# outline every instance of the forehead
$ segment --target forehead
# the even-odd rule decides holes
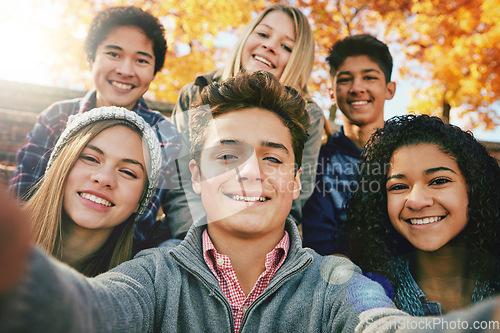
[[[369,70],[375,70],[381,72],[382,71],[379,65],[369,57],[366,55],[359,55],[355,56],[351,56],[347,57],[344,61],[339,67],[336,74],[340,74],[344,72],[359,72]]]
[[[285,126],[283,122],[277,115],[270,111],[258,108],[251,108],[233,111],[221,115],[216,118],[211,120],[206,131],[206,139],[204,145],[205,147],[214,146],[220,143],[221,140],[235,140],[250,144],[255,147],[260,146],[263,141],[275,142],[283,145],[291,151],[292,147],[292,140],[290,130]]]
[[[266,14],[262,19],[257,25],[256,27],[262,26],[266,26],[271,28],[274,30],[279,30],[283,32],[287,37],[293,40],[295,39],[295,26],[293,21],[291,17],[286,13],[280,10],[275,10]]]
[[[132,25],[120,25],[114,27],[110,29],[106,36],[102,40],[99,45],[107,44],[111,42],[116,43],[125,43],[130,44],[135,43],[142,47],[152,47],[152,41],[145,33],[142,29],[136,26]]]
[[[142,146],[142,138],[139,133],[132,129],[128,127],[121,125],[116,125],[111,127],[110,127],[103,130],[94,137],[87,145],[98,144],[105,146],[114,147],[118,148],[123,147],[127,148],[130,144],[135,146],[140,145]]]
[[[419,143],[400,147],[395,150],[391,158],[391,163],[390,172],[411,172],[420,173],[426,170],[438,167],[446,167],[454,170],[457,174],[461,173],[456,160],[451,156],[443,151],[439,145],[431,143]]]

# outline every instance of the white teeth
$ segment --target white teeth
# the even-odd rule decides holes
[[[263,62],[265,64],[270,67],[272,67],[272,65],[269,61],[264,58],[259,56],[255,56],[254,58],[259,61]]]
[[[111,207],[113,204],[110,202],[104,199],[88,193],[79,193],[79,195],[83,198],[91,201],[95,203],[100,204],[107,207]]]
[[[355,105],[356,106],[360,105],[364,105],[368,104],[368,101],[353,101],[352,103],[351,101],[351,105]]]
[[[410,223],[413,225],[420,225],[432,223],[437,221],[441,219],[438,217],[428,217],[430,218],[418,219],[410,219]]]
[[[258,201],[262,202],[267,200],[265,199],[267,198],[258,196],[256,197],[248,197],[237,195],[231,195],[230,197],[234,200],[239,201],[254,202]]]
[[[132,89],[133,86],[129,84],[125,84],[114,81],[112,81],[112,85],[113,85],[118,88],[126,90],[128,90]]]

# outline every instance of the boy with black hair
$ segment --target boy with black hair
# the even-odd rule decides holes
[[[346,252],[341,245],[340,236],[342,226],[345,222],[345,203],[348,193],[358,190],[356,180],[357,166],[361,159],[361,150],[374,131],[384,125],[384,102],[393,98],[397,86],[391,79],[393,64],[392,57],[386,44],[372,36],[364,34],[347,37],[335,43],[329,51],[328,61],[333,88],[331,95],[332,100],[342,113],[343,123],[338,133],[334,134],[320,150],[315,189],[303,208],[303,228],[304,246],[310,247],[324,255]]]
[[[244,74],[207,86],[202,93],[202,104],[190,125],[193,159],[190,164],[194,191],[200,194],[208,216],[196,222],[179,245],[145,250],[135,258],[95,278],[89,279],[35,250],[31,252],[28,270],[20,284],[12,288],[20,273],[19,263],[24,261],[27,245],[22,218],[0,199],[0,234],[11,231],[6,245],[0,243],[0,302],[0,331],[87,332],[340,332],[393,330],[406,327],[416,327],[425,332],[425,318],[416,319],[394,308],[380,285],[361,275],[359,269],[345,257],[323,257],[312,251],[303,248],[297,226],[288,216],[293,201],[300,193],[300,164],[308,120],[304,101],[296,90],[284,88],[271,73],[256,72],[250,75]],[[447,319],[481,319],[490,319],[498,301],[480,306],[473,312],[450,315]],[[16,261],[4,246],[15,248]]]
[[[69,116],[88,111],[96,107],[109,106],[121,106],[135,112],[156,130],[162,144],[166,167],[165,171],[166,181],[171,179],[173,164],[180,145],[175,127],[162,115],[158,112],[150,110],[143,97],[157,73],[163,66],[167,48],[163,26],[157,18],[137,7],[131,6],[111,7],[98,12],[91,23],[84,45],[87,60],[91,69],[95,89],[91,90],[82,98],[57,102],[41,112],[33,129],[27,136],[27,144],[17,152],[17,167],[9,183],[9,188],[20,200],[27,200],[36,189],[35,185],[44,174],[50,153],[58,137],[65,127]],[[136,224],[134,239],[135,249],[148,248],[160,206],[164,201],[165,188],[171,185],[163,184],[161,189],[157,190],[149,206]],[[164,210],[168,209],[164,204]]]

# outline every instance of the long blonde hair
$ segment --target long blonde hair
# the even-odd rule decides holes
[[[64,189],[68,175],[87,144],[101,132],[113,126],[124,126],[136,131],[142,138],[142,132],[133,124],[124,120],[114,119],[112,120],[104,120],[89,124],[81,129],[69,138],[43,177],[34,187],[35,193],[27,202],[24,207],[33,221],[33,234],[35,242],[44,250],[58,259],[62,259],[63,239],[62,235],[63,223],[63,209]],[[131,258],[134,227],[134,218],[132,215],[123,223],[115,227],[109,238],[97,252],[73,266],[85,275],[94,276],[102,272],[106,271]],[[149,186],[146,180],[145,189]]]
[[[241,54],[244,46],[248,38],[255,28],[264,18],[268,14],[274,11],[281,11],[286,14],[292,19],[295,29],[295,44],[284,70],[279,79],[283,85],[291,86],[303,92],[304,97],[308,97],[309,93],[307,87],[307,82],[310,78],[314,63],[314,39],[311,28],[304,14],[298,9],[294,7],[279,4],[270,7],[265,10],[253,21],[247,26],[238,40],[228,60],[228,62],[222,71],[221,79],[223,80],[235,76],[241,69]]]

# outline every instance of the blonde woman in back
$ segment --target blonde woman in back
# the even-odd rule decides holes
[[[190,141],[188,124],[190,115],[194,110],[189,111],[191,106],[197,101],[203,88],[214,82],[219,82],[235,75],[241,70],[252,72],[263,70],[271,73],[280,80],[282,84],[293,87],[302,93],[307,102],[307,110],[310,118],[309,135],[305,145],[302,161],[302,173],[300,177],[302,185],[300,196],[293,204],[291,214],[299,223],[302,216],[301,211],[303,205],[312,192],[315,184],[316,168],[323,130],[324,118],[322,110],[311,100],[307,86],[313,67],[314,59],[314,42],[311,28],[304,14],[297,8],[279,4],[267,8],[254,20],[248,25],[238,40],[225,67],[197,77],[194,82],[188,84],[182,88],[173,110],[172,121],[176,126],[181,138],[181,149],[179,163],[179,167],[182,177],[183,189],[171,194],[176,197],[168,199],[176,201],[175,210],[167,211],[167,219],[172,229],[173,237],[182,238],[191,224],[205,214],[199,197],[195,195],[191,188],[190,175],[188,170]]]

